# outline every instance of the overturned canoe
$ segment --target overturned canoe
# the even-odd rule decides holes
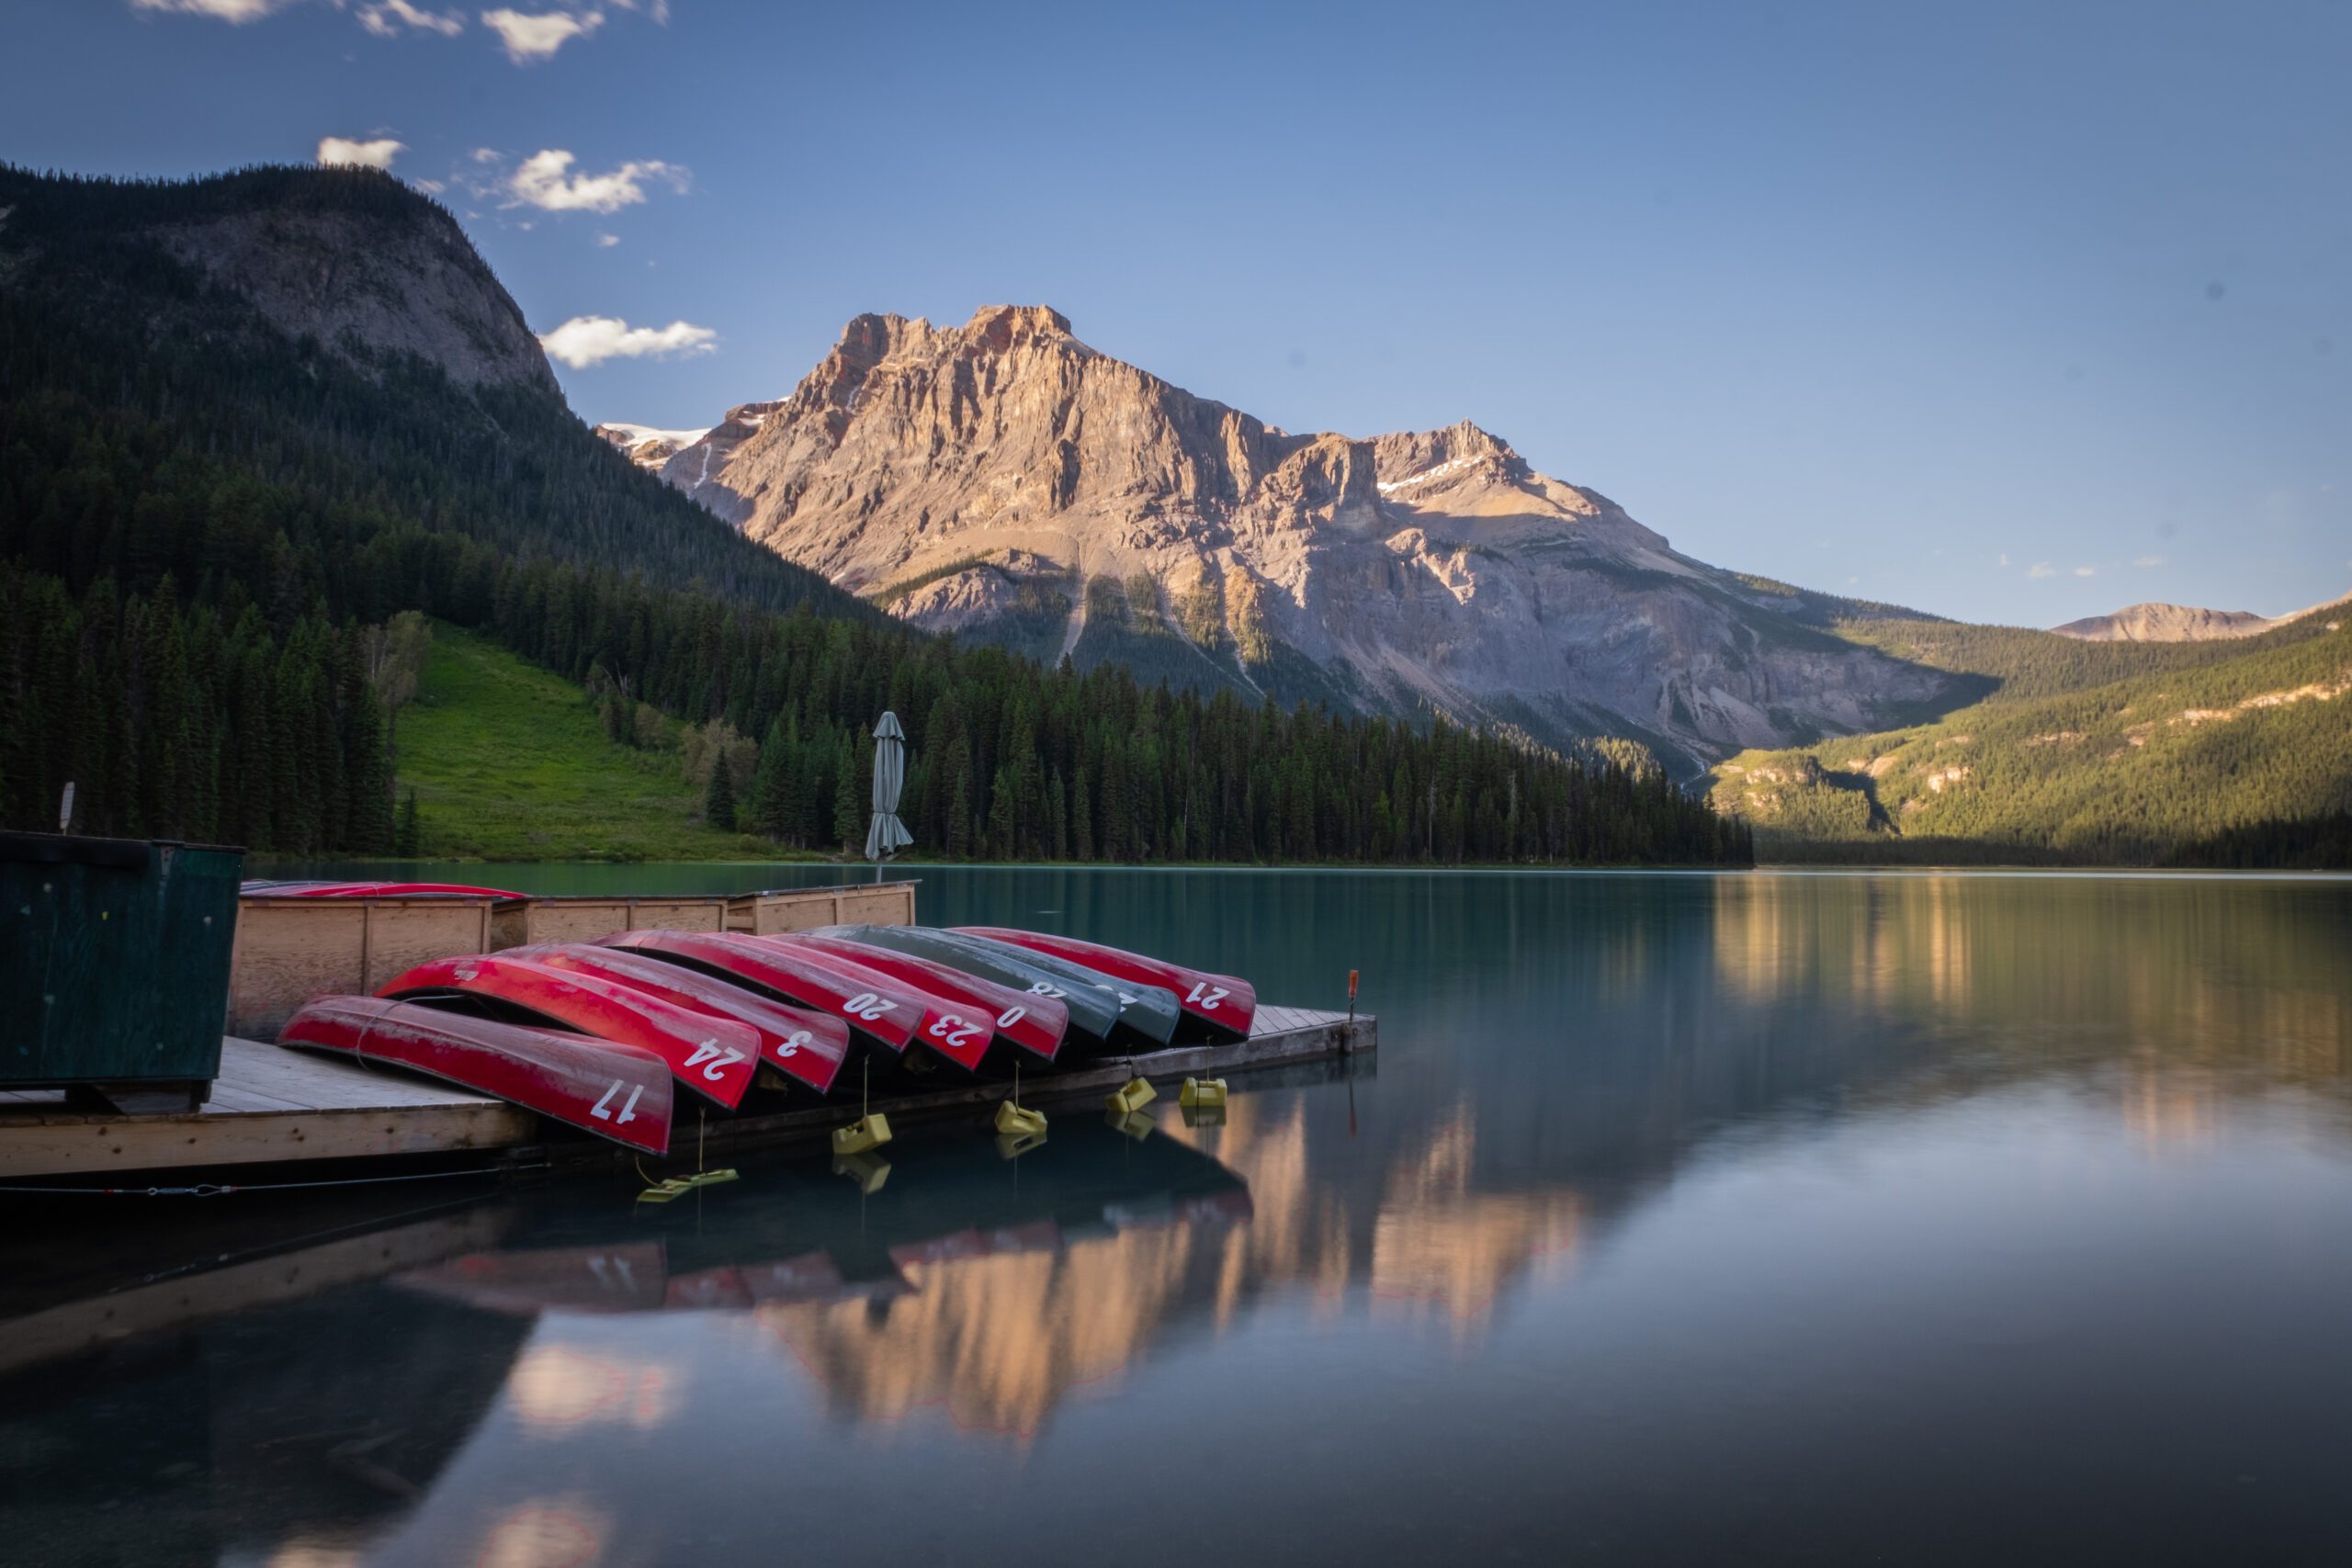
[[[634,1149],[662,1155],[668,1151],[673,1109],[672,1076],[660,1055],[635,1046],[548,1029],[518,1025],[379,998],[336,996],[319,998],[301,1009],[281,1032],[278,1042],[402,1066],[502,1099]]]
[[[1021,991],[909,953],[812,933],[796,933],[758,940],[867,967],[950,1002],[956,1011],[925,1032],[930,1043],[948,1043],[960,1052],[978,1044],[970,1060],[976,1068],[990,1039],[998,1039],[1043,1064],[1054,1063],[1068,1031],[1069,1013],[1062,1002],[1050,997]]]
[[[487,897],[503,900],[519,900],[526,896],[515,892],[468,885],[413,882],[358,882],[247,880],[241,885],[241,895],[251,897],[447,897],[458,896]]]
[[[977,940],[929,928],[856,925],[823,928],[799,934],[850,942],[925,960],[1016,992],[1050,998],[1062,1003],[1069,1016],[1068,1034],[1061,1056],[1099,1052],[1117,1027],[1121,1006],[1118,995],[1099,976],[1088,983],[1051,975],[1029,960],[1042,956],[1007,946],[991,949]]]
[[[1165,987],[1121,979],[1063,958],[964,931],[919,928],[925,936],[1035,974],[1028,988],[1043,984],[1056,987],[1044,993],[1064,998],[1064,991],[1085,987],[1100,987],[1116,1000],[1118,1010],[1114,1032],[1106,1037],[1114,1046],[1133,1050],[1157,1049],[1170,1043],[1183,1015],[1175,992]]]
[[[952,929],[1062,958],[1115,978],[1173,990],[1185,1016],[1176,1033],[1179,1041],[1205,1040],[1216,1043],[1248,1040],[1255,1007],[1255,988],[1238,977],[1201,971],[1079,939],[1008,928],[975,926]]]
[[[418,965],[380,987],[377,995],[463,1010],[469,1003],[493,1017],[522,1023],[542,1021],[651,1051],[666,1063],[678,1082],[729,1110],[740,1104],[756,1072],[762,1041],[751,1025],[686,1009],[606,977],[497,954],[463,954]]]
[[[951,1004],[877,972],[765,938],[737,934],[648,930],[612,933],[593,944],[644,954],[844,1020],[854,1041],[897,1063],[920,1042],[927,1058],[933,1053],[967,1071],[988,1042],[983,1032],[967,1063],[951,1053],[950,1040],[960,1029],[949,1029],[935,1037],[930,1032],[951,1017]]]
[[[624,949],[586,942],[570,942],[506,949],[498,955],[609,978],[695,1013],[731,1019],[753,1029],[759,1034],[761,1059],[820,1094],[831,1091],[850,1049],[850,1031],[841,1019],[760,995],[702,972]]]

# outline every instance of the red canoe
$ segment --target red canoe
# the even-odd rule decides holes
[[[984,1031],[967,1042],[957,1036],[973,1032],[956,1017],[952,1004],[875,971],[775,940],[739,934],[644,930],[612,933],[594,944],[645,953],[844,1019],[855,1037],[900,1059],[910,1044],[920,1043],[968,1071],[989,1042]]]
[[[1020,990],[910,954],[836,937],[799,933],[760,939],[857,964],[948,1001],[957,1011],[926,1031],[932,1043],[967,1032],[984,1049],[992,1033],[1046,1064],[1053,1063],[1069,1029],[1069,1012],[1063,1002],[1051,997]]]
[[[988,1049],[988,1032],[961,1021],[951,1003],[865,966],[765,936],[743,936],[731,931],[616,931],[595,941],[596,947],[621,947],[686,966],[828,1013],[839,1013],[854,1035],[903,1061],[908,1046],[926,1046],[933,1055],[969,1072]]]
[[[672,1076],[660,1055],[640,1048],[556,1031],[505,1023],[378,998],[334,996],[316,999],[298,1012],[279,1035],[279,1043],[320,1049],[406,1067],[491,1095],[633,1148],[665,1156],[669,1147],[673,1101]]]
[[[820,1094],[830,1091],[849,1052],[850,1033],[844,1021],[820,1012],[756,995],[744,987],[684,966],[616,947],[573,942],[503,949],[499,955],[600,976],[692,1011],[743,1022],[760,1033],[762,1058]]]
[[[494,953],[458,955],[418,965],[379,987],[378,996],[419,999],[437,995],[486,998],[492,1004],[597,1037],[650,1050],[666,1062],[678,1082],[730,1110],[739,1105],[756,1071],[762,1038],[749,1024],[689,1010],[609,978]]]
[[[1134,983],[1167,987],[1175,992],[1192,1034],[1223,1043],[1248,1040],[1255,1007],[1255,989],[1242,978],[1193,969],[1074,938],[1005,928],[974,926],[955,929],[1053,955]]]
[[[503,900],[522,899],[525,894],[469,885],[397,882],[279,882],[251,880],[243,883],[241,891],[247,896],[324,897],[378,897],[446,896],[487,897]]]

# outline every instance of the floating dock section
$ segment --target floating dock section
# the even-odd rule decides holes
[[[484,1152],[521,1166],[589,1167],[627,1159],[626,1151],[594,1140],[547,1140],[538,1117],[518,1106],[395,1070],[376,1070],[297,1050],[232,1036],[226,1040],[210,1100],[197,1111],[127,1115],[91,1104],[67,1091],[0,1092],[0,1183],[32,1178],[51,1185],[144,1187],[164,1183],[152,1173],[258,1165]],[[1372,1052],[1378,1043],[1374,1018],[1261,1004],[1250,1040],[1230,1045],[1172,1048],[1129,1057],[1106,1057],[1089,1068],[1031,1075],[1022,1099],[1041,1108],[1113,1089],[1137,1075],[1159,1084]],[[699,1136],[707,1152],[814,1141],[857,1115],[854,1104],[836,1100],[764,1115],[678,1121],[671,1157],[694,1159]],[[871,1105],[899,1127],[955,1121],[989,1111],[1012,1088],[989,1081],[933,1092],[876,1096]]]

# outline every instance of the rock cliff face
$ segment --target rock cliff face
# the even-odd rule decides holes
[[[2152,602],[2131,605],[2108,615],[2086,617],[2052,628],[2054,634],[2084,640],[2157,642],[2202,641],[2256,636],[2280,623],[2249,612],[2228,612]]]
[[[1883,727],[1939,696],[1947,677],[1832,637],[1813,623],[1826,600],[1747,580],[1685,558],[1602,495],[1537,474],[1504,442],[1473,425],[1366,439],[1287,433],[1093,351],[1049,308],[985,309],[957,330],[892,316],[861,315],[787,400],[749,408],[664,464],[664,477],[783,555],[924,626],[1077,658],[1125,657],[1143,672],[1290,698],[1317,694],[1370,708],[1511,726],[1551,744],[1610,735],[1643,740],[1682,772],[1736,750]]]
[[[448,213],[420,199],[403,212],[325,207],[261,208],[159,226],[152,235],[170,253],[246,296],[273,324],[292,336],[311,335],[333,348],[353,339],[373,350],[423,355],[461,384],[521,384],[557,393],[556,378],[521,311]]]

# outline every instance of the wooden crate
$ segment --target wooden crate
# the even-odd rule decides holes
[[[301,1006],[324,994],[367,994],[407,968],[435,959],[544,942],[591,941],[618,931],[652,929],[770,934],[838,924],[912,924],[915,883],[906,881],[718,897],[564,897],[499,900],[469,896],[413,896],[382,899],[254,895],[240,898],[227,1032],[247,1039],[272,1040]]]
[[[323,995],[364,995],[410,967],[436,958],[492,951],[497,901],[482,897],[440,896],[378,899],[259,896],[241,897],[231,976],[228,1033],[249,1039],[272,1041],[294,1013],[311,999]]]
[[[915,880],[870,884],[853,884],[822,888],[766,891],[739,896],[729,901],[728,930],[761,935],[788,932],[842,924],[912,925],[915,921]]]

